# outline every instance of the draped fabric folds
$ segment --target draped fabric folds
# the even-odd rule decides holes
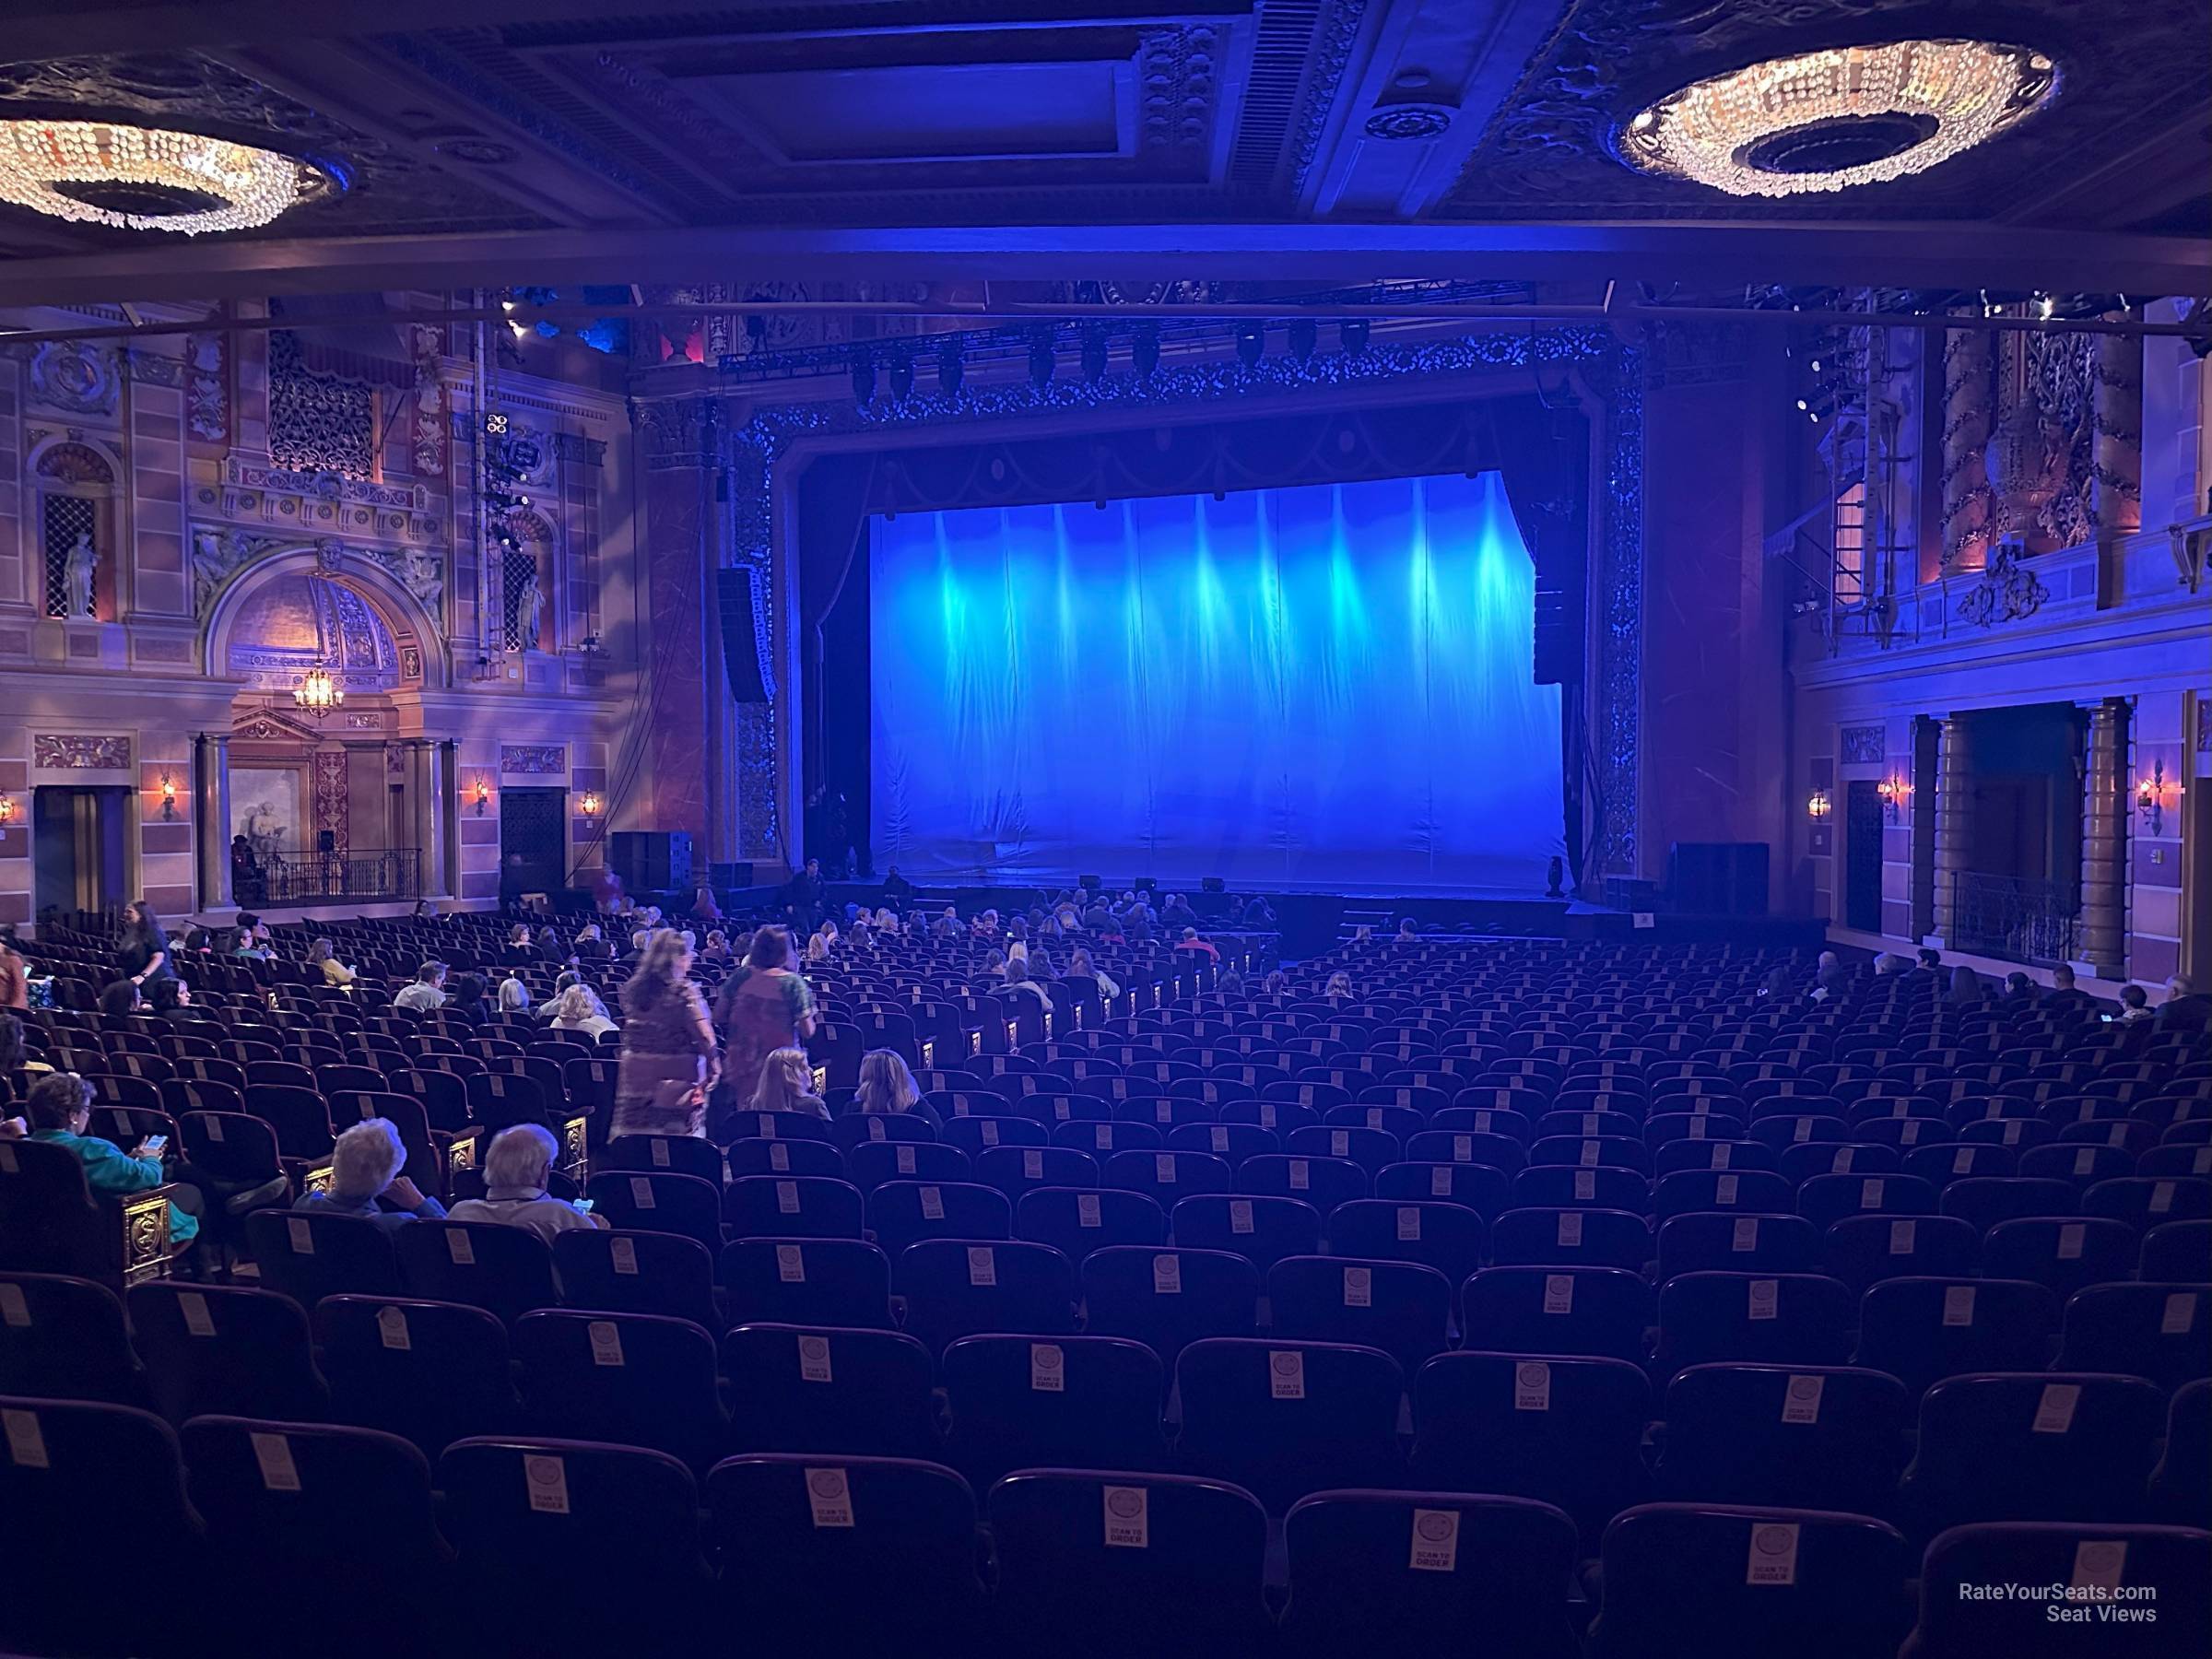
[[[872,848],[912,877],[1018,883],[1067,881],[1088,870],[1182,882],[1218,874],[1233,887],[1306,887],[1406,892],[1541,885],[1546,859],[1561,850],[1559,692],[1530,676],[1534,572],[1497,474],[1452,475],[1281,489],[974,510],[876,519],[868,578],[872,614]]]

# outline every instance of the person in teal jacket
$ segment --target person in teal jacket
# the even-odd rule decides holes
[[[30,1089],[25,1105],[33,1140],[63,1147],[80,1160],[88,1185],[96,1195],[122,1196],[159,1186],[167,1178],[159,1158],[144,1155],[143,1147],[129,1154],[106,1139],[86,1135],[93,1098],[90,1085],[75,1073],[52,1073],[41,1078]],[[196,1238],[199,1224],[197,1217],[172,1201],[168,1205],[171,1250],[182,1250]],[[197,1189],[181,1185],[177,1196],[196,1206]]]

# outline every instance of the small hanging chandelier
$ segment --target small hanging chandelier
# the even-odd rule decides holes
[[[299,708],[319,722],[332,711],[343,705],[345,699],[344,691],[321,660],[305,674],[293,692],[294,701]]]

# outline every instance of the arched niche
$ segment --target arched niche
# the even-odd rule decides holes
[[[417,596],[375,560],[359,552],[306,543],[260,555],[230,579],[214,599],[202,639],[204,672],[216,678],[242,677],[231,665],[235,650],[241,645],[241,625],[253,626],[269,614],[268,600],[287,586],[312,578],[324,580],[364,603],[376,630],[389,642],[391,673],[380,677],[379,690],[439,689],[451,684],[450,663],[435,619]]]
[[[46,440],[32,449],[27,463],[38,499],[32,521],[37,578],[36,601],[40,616],[73,621],[117,621],[125,612],[121,584],[124,575],[117,505],[121,464],[112,453],[83,434],[73,432]],[[73,604],[67,577],[69,549],[79,535],[88,537],[95,555],[91,611],[84,612]]]

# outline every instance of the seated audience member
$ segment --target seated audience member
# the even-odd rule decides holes
[[[29,1006],[29,971],[27,963],[17,948],[15,938],[11,935],[0,937],[0,1008],[27,1009]]]
[[[2121,1010],[2116,1023],[2132,1024],[2152,1020],[2155,1017],[2148,1004],[2147,993],[2142,986],[2131,983],[2124,987],[2120,994]]]
[[[1185,927],[1174,948],[1179,951],[1188,951],[1204,954],[1217,962],[1219,959],[1219,951],[1210,941],[1201,938],[1194,927]]]
[[[304,1193],[293,1206],[294,1209],[360,1217],[390,1231],[416,1219],[442,1219],[447,1213],[437,1199],[422,1193],[410,1180],[399,1174],[407,1156],[396,1125],[385,1118],[367,1118],[351,1125],[336,1137],[332,1160],[332,1177],[326,1191]]]
[[[1031,979],[1041,982],[1048,982],[1059,977],[1049,953],[1040,945],[1028,953],[1024,960]]]
[[[1245,988],[1241,975],[1232,964],[1223,969],[1218,978],[1215,988],[1216,992],[1224,996],[1241,996]]]
[[[935,1128],[942,1128],[941,1116],[924,1099],[906,1062],[894,1051],[880,1049],[865,1053],[860,1064],[853,1108],[862,1112],[907,1113],[926,1121]]]
[[[2009,1010],[2020,1010],[2033,1007],[2038,1000],[2037,987],[2030,975],[2020,971],[2013,971],[2006,976],[2004,994],[2001,999],[2001,1006]]]
[[[167,977],[147,982],[142,994],[146,1010],[187,1032],[205,1030],[213,1024],[204,1010],[195,1006],[189,987],[182,980]]]
[[[1769,971],[1760,984],[1758,994],[1760,998],[1779,1005],[1793,1000],[1793,977],[1787,965],[1778,964]]]
[[[1118,920],[1101,891],[1091,894],[1081,914],[1081,924],[1085,930],[1100,935],[1119,934]]]
[[[497,993],[497,1006],[500,1013],[527,1014],[530,1009],[530,1000],[527,988],[520,979],[510,975],[500,982]]]
[[[805,1052],[794,1047],[773,1050],[763,1060],[753,1094],[744,1109],[755,1112],[789,1111],[828,1117],[827,1106],[820,1098],[812,1093],[812,1068]]]
[[[1018,991],[1034,998],[1042,1009],[1049,1012],[1052,1006],[1050,994],[1043,984],[1032,978],[1027,961],[1016,960],[1007,962],[1005,969],[1005,987],[1010,991]]]
[[[1267,972],[1262,982],[1262,994],[1278,1002],[1289,993],[1290,983],[1288,974],[1279,967]]]
[[[561,994],[549,1024],[556,1029],[579,1031],[596,1039],[618,1029],[614,1021],[608,1018],[591,988],[581,983],[572,983]]]
[[[1979,975],[1970,966],[1959,964],[1953,967],[1946,1000],[1949,1004],[1959,1006],[1979,1006],[1984,999],[1984,986]]]
[[[1054,901],[1052,914],[1065,932],[1078,931],[1083,925],[1083,914],[1081,907],[1072,892],[1064,891]]]
[[[1088,950],[1078,949],[1071,954],[1067,978],[1089,978],[1097,983],[1100,998],[1110,1005],[1122,994],[1122,986],[1104,971],[1098,967]]]
[[[551,997],[536,1006],[535,1014],[542,1020],[550,1020],[557,1017],[563,997],[568,990],[583,982],[580,971],[569,970],[558,974]]]
[[[2192,982],[2187,977],[2176,974],[2167,982],[2168,998],[2157,1010],[2156,1022],[2160,1030],[2203,1030],[2212,1023],[2212,997],[2194,991]]]
[[[932,937],[938,939],[949,939],[957,937],[961,931],[955,908],[948,906],[929,924],[929,932]]]
[[[498,1223],[518,1227],[543,1239],[549,1247],[560,1231],[607,1227],[605,1219],[578,1209],[572,1203],[549,1196],[546,1185],[559,1149],[553,1135],[540,1124],[513,1124],[495,1135],[484,1158],[485,1197],[461,1201],[453,1206],[449,1217],[455,1221]]]
[[[1822,1000],[1839,1000],[1847,993],[1853,981],[1851,971],[1842,965],[1837,952],[1824,949],[1818,956],[1815,978],[1815,989],[1822,994]]]
[[[804,955],[805,960],[810,964],[819,964],[829,962],[831,953],[830,939],[826,931],[818,931],[809,937]]]
[[[981,972],[983,977],[1004,979],[1011,964],[1006,953],[995,948],[986,951],[982,959]]]
[[[1273,929],[1277,924],[1277,917],[1264,896],[1255,894],[1247,900],[1241,911],[1241,924],[1246,929],[1259,930]]]
[[[428,960],[419,965],[416,981],[402,989],[394,996],[394,1006],[398,1008],[421,1012],[432,1011],[444,1006],[447,997],[443,988],[448,971],[447,965],[441,961]]]
[[[419,922],[438,923],[445,919],[429,899],[417,899],[411,912],[411,919]]]
[[[104,1138],[87,1135],[93,1098],[91,1085],[75,1073],[55,1072],[44,1075],[29,1088],[23,1110],[33,1140],[61,1147],[80,1161],[88,1187],[98,1196],[121,1197],[161,1186],[168,1178],[159,1157],[150,1155],[143,1142],[128,1153]],[[171,1246],[180,1252],[196,1238],[202,1196],[196,1186],[182,1183],[171,1196],[168,1206]]]
[[[1331,973],[1324,988],[1324,997],[1334,1005],[1354,999],[1355,992],[1347,972],[1340,970]]]
[[[1899,975],[1903,971],[1906,964],[1904,959],[1893,953],[1885,952],[1877,955],[1873,965],[1877,978],[1885,978]]]
[[[486,983],[482,976],[475,973],[464,973],[454,980],[444,1011],[472,1024],[482,1024],[493,1011],[488,998]]]
[[[535,959],[536,953],[533,933],[528,924],[516,924],[512,929],[501,953],[501,962],[512,965],[523,965]]]
[[[1124,906],[1120,915],[1121,930],[1124,939],[1133,944],[1148,943],[1152,936],[1151,924],[1153,912],[1140,901],[1133,900]]]
[[[690,914],[697,921],[709,924],[721,922],[724,918],[711,887],[700,886],[696,888]]]
[[[568,959],[571,953],[562,945],[557,933],[550,925],[538,928],[535,940],[536,955],[539,960],[558,963]]]
[[[137,983],[126,978],[119,980],[104,987],[99,996],[100,1012],[105,1017],[119,1018],[139,1012],[145,1005]]]
[[[233,953],[237,957],[249,959],[270,960],[276,957],[269,931],[258,916],[242,913],[239,919],[237,937]]]
[[[1419,937],[1419,927],[1417,920],[1409,915],[1402,918],[1397,937],[1402,942],[1414,942]]]
[[[1902,977],[1907,984],[1925,994],[1924,987],[1941,983],[1941,957],[1939,951],[1932,947],[1924,947],[1917,951],[1915,963],[1906,971]]]
[[[900,924],[898,913],[887,905],[875,911],[874,926],[879,934],[897,935],[900,931]]]
[[[711,961],[727,961],[733,959],[726,934],[721,928],[712,928],[707,932],[700,953],[701,959]]]
[[[341,987],[353,983],[357,976],[355,971],[336,958],[333,942],[327,938],[318,938],[311,945],[307,959],[307,966],[319,971],[327,984]]]
[[[912,896],[914,890],[912,883],[903,877],[894,863],[888,865],[880,886],[884,898],[892,904],[901,904]]]
[[[1179,932],[1182,927],[1195,926],[1199,919],[1182,893],[1171,893],[1167,897],[1159,912],[1159,920],[1164,928]]]
[[[575,953],[578,958],[588,960],[612,960],[613,950],[597,924],[587,924],[576,935]]]
[[[2078,1014],[2091,1013],[2097,1010],[2097,999],[2078,988],[2075,972],[2071,967],[2063,963],[2053,969],[2051,993],[2042,999],[2042,1006],[2053,1012]]]

